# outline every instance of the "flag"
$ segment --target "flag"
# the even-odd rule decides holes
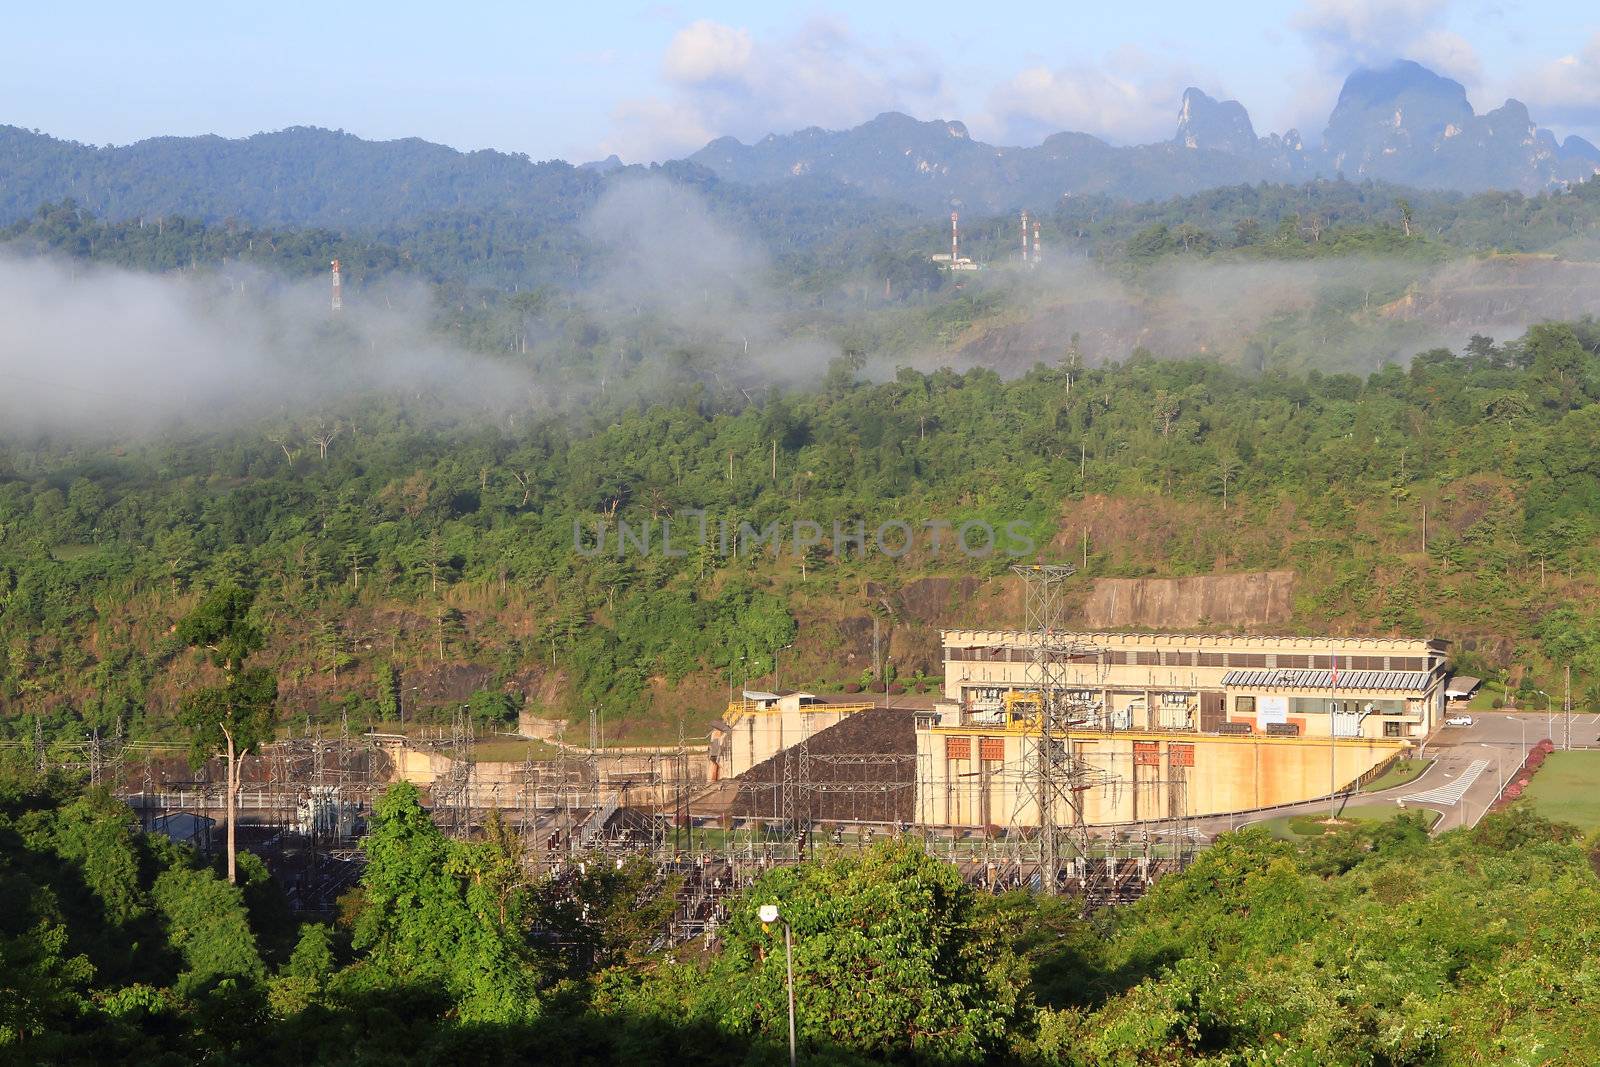
[[[1336,700],[1330,699],[1330,737],[1338,736],[1338,705]],[[1337,689],[1338,681],[1338,659],[1335,652],[1331,658],[1332,669],[1330,691]]]

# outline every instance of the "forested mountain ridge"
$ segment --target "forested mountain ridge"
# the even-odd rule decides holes
[[[136,220],[152,225],[167,217],[187,217],[201,222],[261,228],[328,228],[407,247],[435,270],[450,269],[448,243],[465,241],[490,260],[498,242],[521,245],[518,281],[582,278],[582,264],[572,262],[585,222],[606,190],[651,176],[694,191],[716,215],[760,235],[775,253],[841,239],[864,226],[879,228],[912,218],[907,207],[872,199],[827,180],[794,183],[781,191],[739,187],[689,163],[597,170],[488,150],[465,153],[420,140],[368,141],[343,132],[303,127],[237,139],[168,137],[100,149],[0,125],[0,226],[26,219],[45,203],[68,200],[113,223]]]
[[[234,140],[215,136],[155,138],[126,146],[97,148],[9,126],[0,126],[0,170],[7,178],[0,200],[0,218],[10,221],[32,211],[39,203],[69,196],[112,219],[185,215],[216,221],[232,217],[262,225],[374,225],[462,209],[524,211],[542,218],[570,217],[591,200],[602,178],[559,161],[541,162],[489,150],[465,153],[415,138],[377,143],[338,131],[303,126]]]
[[[777,218],[786,202],[807,204],[806,225],[789,228],[795,239],[838,234],[823,208],[892,218],[891,204],[942,217],[953,203],[973,212],[1050,211],[1075,197],[1105,195],[1125,203],[1187,195],[1222,186],[1351,176],[1441,190],[1537,192],[1588,179],[1600,168],[1600,150],[1575,136],[1559,144],[1515,100],[1484,116],[1475,114],[1461,86],[1410,62],[1353,73],[1341,93],[1321,146],[1307,149],[1296,132],[1257,138],[1244,107],[1190,88],[1178,102],[1176,135],[1165,143],[1118,147],[1086,134],[1063,131],[1032,147],[998,147],[974,141],[960,121],[921,121],[891,112],[850,130],[773,134],[750,146],[723,137],[682,161],[658,168],[578,166],[489,150],[462,152],[414,138],[376,143],[342,132],[301,126],[244,138],[160,137],[125,146],[94,147],[0,125],[0,224],[22,218],[41,203],[69,197],[111,220],[182,215],[208,221],[231,219],[257,226],[316,226],[378,230],[431,218],[507,216],[542,230],[573,223],[611,180],[649,168],[700,186],[713,173],[726,185],[749,187],[733,198],[763,203],[753,214]]]
[[[881,198],[903,201],[931,214],[956,206],[986,214],[1020,208],[1047,210],[1065,196],[1104,194],[1128,202],[1192,193],[1210,187],[1294,177],[1304,173],[1240,158],[1218,150],[1161,144],[1122,148],[1083,133],[1056,133],[1037,146],[1006,149],[973,140],[961,122],[937,120],[922,122],[900,113],[887,113],[846,131],[811,129],[784,136],[772,136],[747,146],[731,138],[720,138],[687,158],[727,179],[753,185],[789,183],[797,177],[826,177]]]

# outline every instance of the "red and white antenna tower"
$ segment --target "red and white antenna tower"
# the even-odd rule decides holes
[[[1036,265],[1042,261],[1040,239],[1040,224],[1035,219],[1033,233],[1033,261]]]
[[[342,310],[342,286],[340,261],[334,258],[331,262],[331,309],[336,312]]]

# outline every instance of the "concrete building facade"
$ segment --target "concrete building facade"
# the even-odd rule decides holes
[[[1398,739],[1201,735],[1140,731],[1073,731],[1069,737],[1075,761],[1091,770],[1088,783],[1076,793],[1087,824],[1108,825],[1239,812],[1314,799],[1349,785],[1403,752],[1410,744]],[[924,825],[997,828],[1038,826],[1040,815],[1028,772],[1037,756],[1038,730],[1022,722],[1003,729],[987,726],[930,726],[917,732],[917,820]],[[1074,820],[1068,804],[1057,803],[1056,822],[1065,826]]]
[[[744,691],[740,700],[733,701],[713,731],[709,754],[712,780],[738,776],[782,750],[835,724],[852,714],[873,708],[873,702],[829,702],[813,694],[801,692],[783,693]]]
[[[1427,736],[1443,717],[1448,646],[1442,641],[1389,638],[1284,637],[1093,633],[1061,634],[1062,641],[1091,650],[1072,657],[1065,670],[1073,701],[1085,709],[1085,725],[1103,729],[1380,738],[1417,740]],[[964,722],[1003,722],[1006,701],[1032,689],[1033,635],[1019,631],[945,630],[943,634],[945,677],[943,697]]]
[[[1442,718],[1445,703],[1446,645],[1438,641],[1381,638],[1243,637],[1151,634],[1076,633],[1059,636],[1074,651],[1062,668],[1073,710],[1069,744],[1084,781],[1075,794],[1087,823],[1106,824],[1218,814],[1309,800],[1344,788],[1426,737]],[[1040,754],[1033,634],[1018,631],[946,630],[944,698],[932,712],[919,715],[917,727],[918,820],[930,825],[993,827],[1038,825],[1039,815],[1030,770]],[[1074,817],[1064,804],[1057,821]]]

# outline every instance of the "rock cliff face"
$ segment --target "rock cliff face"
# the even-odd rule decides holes
[[[1382,69],[1357,71],[1346,81],[1324,136],[1325,165],[1350,176],[1371,177],[1418,185],[1444,185],[1468,191],[1512,187],[1530,192],[1589,177],[1594,173],[1594,147],[1580,137],[1558,144],[1551,132],[1537,128],[1525,105],[1514,99],[1482,115],[1476,114],[1461,83],[1439,76],[1414,62],[1400,61]]]
[[[1193,86],[1183,93],[1175,136],[1156,144],[1116,145],[1084,133],[1057,133],[1035,146],[997,146],[975,140],[960,122],[921,121],[893,112],[844,132],[811,128],[787,135],[770,135],[751,145],[723,137],[689,158],[728,180],[758,184],[810,175],[942,213],[955,204],[981,211],[1042,207],[1064,196],[1108,193],[1129,199],[1161,198],[1226,185],[1343,175],[1470,192],[1501,188],[1533,193],[1592,177],[1600,167],[1600,150],[1577,136],[1559,143],[1515,100],[1479,116],[1462,85],[1408,60],[1384,68],[1355,70],[1345,82],[1320,145],[1308,148],[1296,130],[1259,137],[1245,108],[1237,101],[1215,99]]]
[[[1292,615],[1295,571],[1282,570],[1231,575],[1201,576],[1171,579],[1097,579],[1085,607],[1085,624],[1089,629],[1108,630],[1123,628],[1176,630],[1230,628],[1252,629],[1286,623]]]
[[[1217,101],[1199,89],[1191,87],[1184,92],[1180,109],[1177,131],[1173,139],[1174,143],[1190,149],[1212,149],[1237,154],[1256,153],[1261,147],[1246,109],[1236,101]]]

